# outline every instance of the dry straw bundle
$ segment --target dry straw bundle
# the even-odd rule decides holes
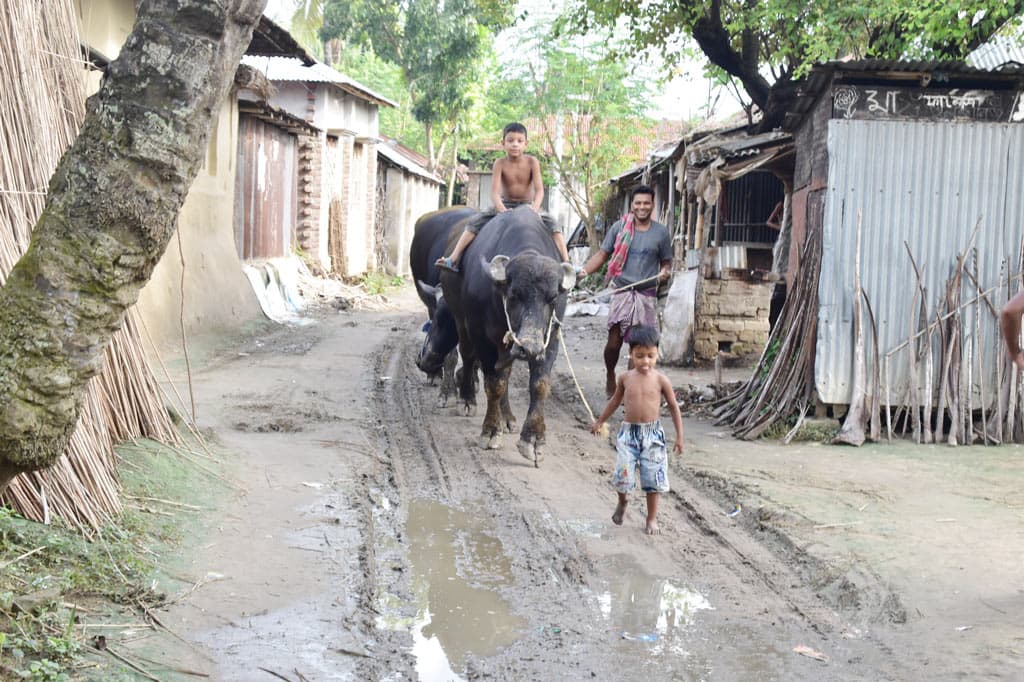
[[[4,93],[0,105],[0,284],[27,247],[30,233],[44,207],[47,184],[62,154],[74,139],[84,116],[86,64],[82,62],[76,4],[71,0],[28,2],[21,0],[0,0],[0,86]],[[161,402],[158,386],[146,361],[134,317],[130,314],[106,351],[103,372],[90,382],[81,418],[66,452],[52,469],[18,476],[9,487],[4,499],[26,517],[45,522],[58,517],[88,533],[121,511],[113,445],[127,439],[150,437],[169,443],[180,441]]]

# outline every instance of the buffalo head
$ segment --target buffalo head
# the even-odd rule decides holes
[[[440,287],[433,287],[417,280],[417,286],[422,293],[432,296],[434,301],[431,320],[425,327],[426,335],[424,342],[416,361],[417,367],[429,376],[434,376],[441,372],[444,361],[448,355],[458,344],[456,321],[444,297]]]
[[[497,255],[488,263],[484,263],[484,270],[492,280],[501,298],[510,329],[505,341],[512,342],[512,354],[530,359],[539,359],[544,356],[554,330],[556,309],[560,298],[574,286],[576,277],[574,268],[568,263],[559,263],[554,259],[529,251],[520,254],[511,259],[503,255]]]

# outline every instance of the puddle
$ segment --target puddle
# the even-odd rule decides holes
[[[688,656],[685,646],[688,632],[692,630],[698,611],[714,609],[705,597],[677,580],[656,577],[649,574],[630,556],[621,555],[610,559],[614,574],[620,576],[610,587],[609,591],[598,595],[597,600],[603,616],[609,623],[613,632],[618,635],[622,646],[648,646],[653,653],[670,653]]]
[[[446,682],[463,679],[454,672],[463,669],[468,656],[489,657],[516,641],[526,624],[511,613],[509,607],[496,590],[511,583],[510,563],[500,542],[491,532],[485,516],[455,509],[431,500],[418,499],[410,503],[407,516],[406,533],[412,570],[411,584],[416,604],[416,615],[411,619],[382,618],[382,626],[394,629],[407,629],[412,633],[417,675],[422,682]],[[394,605],[384,601],[382,613],[395,613]]]

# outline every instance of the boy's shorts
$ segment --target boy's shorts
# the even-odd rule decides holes
[[[667,492],[669,489],[666,440],[664,431],[659,421],[648,423],[635,423],[623,422],[618,432],[616,444],[617,456],[615,469],[611,481],[612,486],[620,493],[628,493],[636,487],[635,471],[639,469],[639,485],[644,492]]]

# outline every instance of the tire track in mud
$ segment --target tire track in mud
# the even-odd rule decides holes
[[[405,524],[411,500],[428,497],[455,508],[471,503],[482,508],[511,562],[515,588],[502,591],[513,609],[534,625],[500,655],[470,662],[473,671],[505,679],[573,677],[581,674],[580,661],[591,664],[598,673],[622,665],[622,653],[609,646],[609,633],[601,631],[600,612],[593,599],[598,586],[613,578],[585,548],[586,541],[562,522],[545,501],[521,499],[533,492],[517,487],[517,479],[538,480],[515,467],[520,457],[501,451],[481,450],[473,437],[479,429],[479,417],[451,417],[452,409],[433,409],[437,388],[428,384],[413,362],[419,345],[411,333],[393,333],[376,354],[374,400],[383,468],[372,512],[373,530],[367,541],[375,545],[364,569],[374,575],[369,600],[378,614],[376,637],[395,654],[385,668],[415,670],[410,632],[384,623],[396,613],[409,622],[415,616]],[[751,630],[771,630],[784,613],[784,638],[802,633],[831,642],[832,651],[851,654],[848,642],[841,641],[844,625],[838,613],[826,606],[795,568],[804,558],[776,556],[780,546],[765,547],[749,528],[728,518],[719,504],[675,469],[676,489],[665,498],[661,514],[674,529],[692,528],[682,539],[665,540],[654,550],[671,558],[681,575],[694,576],[697,583],[718,587],[723,621],[744,617],[744,609],[760,613],[749,618]],[[590,486],[601,496],[608,494],[602,482],[571,460],[569,449],[577,444],[582,406],[558,369],[552,374],[553,394],[546,407],[548,425],[548,470],[541,464],[542,477],[581,476],[579,481],[560,480],[559,484]],[[574,640],[550,637],[539,623],[578,622]],[[791,674],[789,659],[776,663],[789,679],[815,679],[815,675]],[[721,666],[721,645],[710,645],[707,659]],[[525,391],[525,377],[513,371],[513,390]],[[631,539],[623,552],[642,547],[641,540]],[[771,635],[755,635],[756,642],[771,644]],[[684,663],[691,672],[703,673],[703,669]]]
[[[375,572],[372,600],[377,604],[400,602],[403,619],[415,617],[410,579],[409,552],[405,530],[406,514],[413,499],[430,498],[455,508],[467,507],[482,512],[509,561],[514,587],[499,590],[512,610],[527,621],[553,622],[565,612],[567,599],[573,602],[592,569],[573,532],[552,521],[551,516],[521,505],[515,492],[491,471],[506,465],[498,451],[480,449],[473,438],[460,438],[479,430],[479,417],[452,416],[453,408],[432,409],[438,388],[428,384],[413,362],[419,345],[411,335],[396,334],[389,338],[376,354],[375,373],[389,380],[376,382],[373,397],[377,412],[380,452],[387,453],[380,481],[382,496],[391,500],[390,505],[377,505],[373,533],[367,540],[377,546],[367,570]],[[576,671],[576,664],[560,653],[566,642],[538,640],[549,635],[528,630],[521,639],[498,655],[484,660],[469,659],[473,674],[494,675],[501,679],[549,679]],[[394,652],[403,652],[404,665],[413,668],[411,635],[400,628],[390,629],[379,615],[376,637]]]

